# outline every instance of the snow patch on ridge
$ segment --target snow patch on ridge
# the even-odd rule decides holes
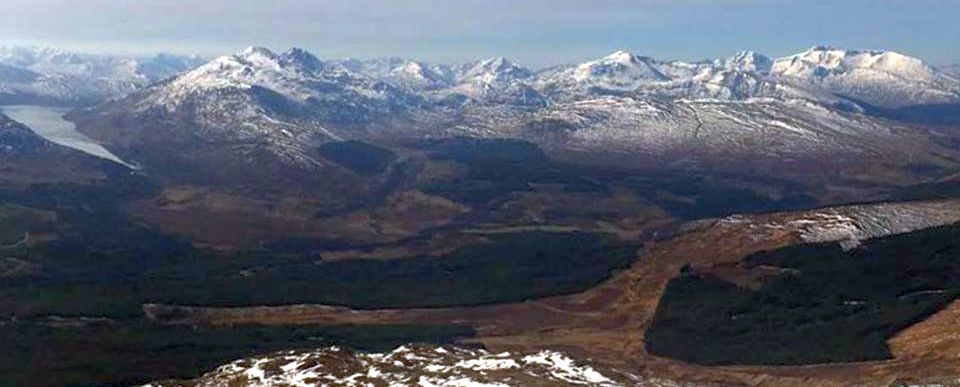
[[[798,236],[803,242],[814,243],[837,242],[846,250],[854,249],[864,241],[869,239],[905,233],[960,222],[960,201],[956,200],[896,203],[888,203],[839,207],[788,214],[765,222],[760,222],[745,216],[735,215],[719,220],[717,226],[724,227],[729,225],[748,226],[756,238],[767,238],[776,235],[792,234]]]
[[[289,386],[303,387],[321,385],[352,386],[386,385],[391,386],[429,386],[499,387],[532,385],[613,387],[630,385],[636,377],[608,371],[601,372],[560,352],[547,350],[525,355],[506,352],[494,353],[481,349],[471,349],[455,347],[403,346],[387,353],[360,353],[334,346],[310,351],[290,351],[249,359],[239,360],[221,367],[192,382],[198,387],[227,385],[252,387]],[[145,385],[155,387],[179,385],[175,382],[158,382]]]

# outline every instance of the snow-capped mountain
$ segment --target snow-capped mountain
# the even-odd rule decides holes
[[[487,104],[523,107],[535,107],[544,105],[545,99],[538,90],[533,87],[536,72],[504,57],[495,57],[464,65],[454,71],[457,75],[455,86],[438,94],[449,98],[453,96],[465,96],[472,100]]]
[[[852,98],[882,107],[896,107],[940,103],[953,103],[960,102],[960,81],[915,58],[891,51],[858,51],[818,46],[798,54],[775,60],[770,74],[784,78],[789,78],[819,86],[836,94]]]
[[[139,58],[79,53],[43,47],[0,46],[0,93],[22,98],[64,103],[88,103],[121,96],[206,62],[201,57],[161,54],[148,58]],[[10,76],[15,69],[20,76]]]
[[[456,75],[450,66],[439,64],[428,64],[423,62],[393,57],[364,60],[354,59],[342,59],[326,61],[327,65],[339,68],[358,76],[388,81],[397,86],[419,91],[431,90],[450,86],[456,82]]]
[[[738,53],[728,58],[697,62],[663,61],[622,51],[618,51],[603,58],[554,71],[540,77],[538,86],[555,100],[567,100],[599,95],[633,93],[656,97],[731,100],[741,100],[766,97],[785,99],[803,99],[836,105],[839,99],[824,91],[775,78],[768,75],[773,61],[762,55],[747,51]]]
[[[754,52],[740,52],[728,58],[697,62],[663,61],[621,51],[593,61],[536,72],[501,57],[459,66],[446,66],[399,59],[324,61],[299,48],[278,55],[264,48],[252,48],[226,56],[114,102],[73,114],[80,130],[100,141],[121,148],[120,155],[156,152],[155,141],[194,144],[198,138],[208,147],[229,146],[228,152],[243,159],[266,154],[283,164],[309,169],[323,168],[324,161],[314,156],[315,144],[339,139],[388,140],[452,136],[523,138],[560,153],[571,152],[643,159],[663,163],[689,163],[716,166],[720,160],[743,166],[742,159],[789,163],[805,160],[839,163],[862,161],[904,163],[896,154],[910,154],[910,163],[941,163],[958,153],[925,129],[871,116],[860,101],[887,106],[913,105],[922,101],[945,102],[960,89],[953,78],[916,60],[894,53],[840,51],[817,49],[775,61]],[[165,129],[144,130],[144,121]]]
[[[414,61],[407,61],[390,70],[389,74],[385,78],[401,86],[416,90],[433,90],[448,87],[454,83],[454,77],[452,72],[449,68],[438,66],[430,66],[420,62]]]
[[[472,96],[479,96],[508,87],[515,83],[529,79],[534,75],[533,71],[503,57],[494,57],[461,67],[462,74],[458,77],[456,90]]]
[[[625,51],[617,51],[605,57],[560,70],[546,76],[540,87],[549,91],[553,94],[562,94],[574,90],[578,90],[582,93],[589,93],[595,91],[632,91],[644,86],[656,83],[665,83],[671,79],[660,70],[664,63],[656,61],[651,58],[639,56]]]
[[[219,57],[202,66],[117,100],[89,109],[76,110],[70,117],[78,123],[78,130],[106,144],[107,148],[124,159],[143,163],[145,171],[159,175],[177,173],[176,179],[196,179],[208,184],[249,184],[273,187],[324,185],[324,192],[338,191],[338,195],[327,202],[343,201],[366,188],[365,182],[349,180],[356,177],[324,160],[317,146],[326,142],[367,136],[371,132],[385,133],[412,127],[410,114],[424,104],[423,98],[405,89],[384,81],[370,78],[320,60],[303,50],[294,49],[278,54],[265,48],[251,47],[235,54]]]
[[[340,66],[326,64],[304,50],[295,48],[279,55],[263,47],[252,47],[236,54],[220,57],[204,65],[129,97],[123,103],[134,112],[150,112],[156,114],[170,114],[189,119],[207,134],[238,140],[266,137],[278,137],[287,140],[327,140],[340,137],[325,127],[362,127],[403,119],[408,107],[421,104],[421,97],[393,84],[346,70]],[[225,118],[222,114],[228,110],[231,114]]]
[[[721,60],[716,60],[713,66],[724,69],[748,72],[756,72],[760,74],[769,74],[774,62],[771,59],[761,54],[751,51],[741,51],[728,58]]]

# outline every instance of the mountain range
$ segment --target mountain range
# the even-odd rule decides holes
[[[315,152],[317,145],[344,139],[391,143],[446,137],[511,138],[534,142],[554,155],[628,164],[743,170],[746,166],[774,171],[812,167],[820,172],[825,164],[854,169],[858,164],[909,165],[949,169],[960,160],[954,133],[933,128],[925,119],[951,120],[960,105],[960,80],[919,60],[891,51],[858,51],[819,46],[786,58],[771,59],[755,52],[741,52],[727,58],[697,62],[663,61],[622,51],[592,61],[536,71],[504,58],[493,58],[459,66],[435,65],[395,58],[364,60],[323,60],[298,47],[278,54],[264,48],[252,47],[235,54],[220,57],[198,67],[105,103],[72,113],[80,131],[106,144],[112,151],[157,173],[173,164],[187,169],[210,170],[210,155],[216,155],[218,175],[228,166],[238,166],[240,176],[261,165],[286,166],[309,174],[330,164]],[[157,154],[158,149],[178,149],[176,153]]]
[[[54,49],[0,46],[0,100],[4,103],[47,103],[85,106],[67,115],[82,132],[148,174],[181,182],[206,182],[213,185],[290,187],[311,191],[331,180],[343,182],[370,180],[342,168],[319,151],[320,145],[352,139],[394,148],[440,138],[515,139],[534,143],[556,158],[629,167],[697,169],[766,175],[849,175],[876,168],[898,171],[898,177],[914,182],[932,171],[952,171],[960,164],[959,134],[943,126],[960,122],[960,81],[946,70],[893,51],[849,50],[820,46],[776,60],[749,50],[724,58],[695,62],[665,61],[621,50],[591,61],[536,70],[500,56],[461,65],[432,64],[399,58],[323,60],[299,47],[279,53],[257,46],[205,62],[199,57],[160,54],[150,59],[76,53]]]
[[[80,53],[44,47],[7,46],[0,46],[0,103],[89,104],[121,96],[206,62],[200,57],[163,54],[145,58]]]
[[[281,52],[255,47],[209,60],[165,55],[145,59],[31,48],[0,49],[0,279],[1,336],[17,344],[0,353],[0,385],[139,385],[181,385],[337,383],[586,385],[804,385],[892,384],[957,377],[956,341],[958,256],[960,173],[960,82],[950,71],[895,52],[817,47],[777,60],[752,51],[696,62],[662,60],[623,51],[580,63],[535,70],[501,56],[454,66],[396,58],[324,60],[300,48]],[[53,135],[76,135],[78,141],[108,149],[98,157]],[[396,346],[424,341],[442,346]]]

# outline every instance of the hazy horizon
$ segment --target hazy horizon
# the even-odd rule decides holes
[[[960,12],[960,2],[937,0],[896,1],[882,0],[852,0],[848,1],[802,0],[788,3],[770,0],[661,0],[580,2],[571,0],[546,1],[469,0],[453,2],[414,0],[401,5],[387,0],[332,1],[277,0],[269,3],[214,0],[194,3],[182,0],[129,2],[114,0],[90,0],[79,6],[69,0],[37,0],[25,5],[22,1],[0,0],[0,44],[40,45],[84,52],[147,56],[154,53],[197,54],[208,57],[232,53],[249,46],[264,46],[280,52],[290,47],[302,47],[325,59],[346,58],[401,57],[438,63],[459,63],[500,55],[532,67],[548,67],[596,58],[619,49],[663,59],[691,61],[724,57],[746,49],[774,57],[786,56],[820,44],[850,49],[880,49],[897,51],[938,65],[960,62],[960,24],[951,19]]]

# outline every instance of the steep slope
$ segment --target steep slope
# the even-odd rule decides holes
[[[839,95],[853,98],[881,107],[896,107],[940,103],[952,103],[960,101],[960,81],[914,58],[890,51],[858,51],[819,46],[801,53],[776,60],[770,73],[778,77],[795,79],[801,82],[819,86]]]

